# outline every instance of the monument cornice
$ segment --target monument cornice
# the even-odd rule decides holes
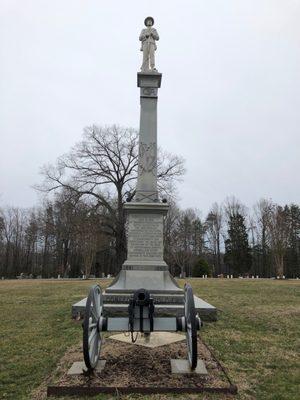
[[[169,207],[169,205],[165,203],[161,203],[157,202],[158,203],[151,202],[145,203],[147,202],[131,202],[129,203],[125,203],[124,208],[125,210],[130,212],[131,213],[136,213],[143,212],[152,213],[167,214]]]

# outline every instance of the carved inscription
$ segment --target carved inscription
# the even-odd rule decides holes
[[[163,215],[148,214],[150,215],[142,214],[131,214],[129,218],[128,243],[128,261],[133,260],[163,260]]]

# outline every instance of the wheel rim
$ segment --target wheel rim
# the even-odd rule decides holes
[[[93,370],[96,367],[99,357],[102,339],[101,338],[99,322],[102,315],[103,309],[103,301],[102,294],[100,286],[96,285],[91,288],[87,299],[85,311],[85,315],[83,325],[83,349],[84,359],[86,366],[89,370]]]
[[[186,283],[185,288],[185,308],[184,306],[185,313],[186,335],[188,355],[188,359],[191,369],[195,369],[197,365],[197,331],[196,316],[194,300],[192,289],[190,285]]]

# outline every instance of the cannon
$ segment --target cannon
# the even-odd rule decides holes
[[[148,290],[142,288],[137,290],[130,296],[128,306],[128,316],[105,316],[104,298],[101,287],[97,285],[92,286],[87,297],[83,327],[83,354],[86,367],[89,372],[93,371],[96,367],[100,356],[103,332],[126,332],[130,334],[132,342],[134,343],[138,334],[143,333],[149,335],[153,332],[185,332],[186,337],[188,360],[191,370],[194,370],[197,366],[197,331],[201,329],[202,323],[200,317],[196,312],[193,293],[191,285],[186,283],[184,287],[184,306],[182,315],[162,317],[156,316],[154,298]]]

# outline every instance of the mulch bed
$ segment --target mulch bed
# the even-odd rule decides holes
[[[198,356],[204,361],[209,375],[204,376],[193,374],[171,374],[170,358],[187,358],[187,347],[185,341],[175,343],[155,348],[148,348],[105,338],[101,351],[101,358],[107,360],[103,372],[90,375],[68,376],[67,372],[74,361],[83,361],[81,345],[76,346],[68,351],[61,360],[56,371],[48,384],[47,392],[48,396],[55,395],[94,395],[98,393],[169,393],[173,391],[178,392],[219,392],[236,394],[237,390],[230,380],[226,372],[207,346],[198,338]]]

